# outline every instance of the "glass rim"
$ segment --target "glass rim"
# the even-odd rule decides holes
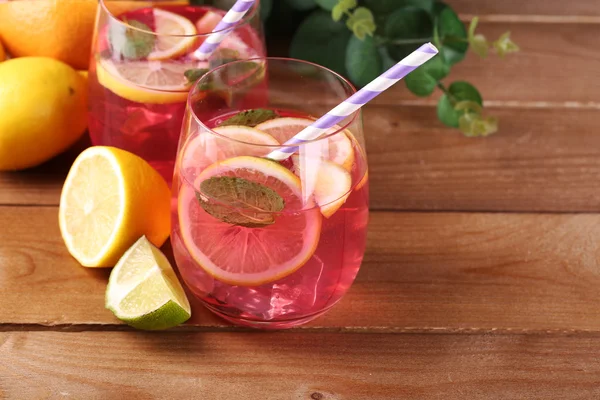
[[[289,62],[313,66],[332,75],[349,88],[351,93],[348,97],[340,101],[340,103],[356,93],[357,89],[350,81],[340,74],[324,66],[309,61],[286,57],[258,57],[231,62],[212,69],[198,79],[190,89],[186,106],[193,118],[200,126],[204,130],[211,134],[236,143],[264,148],[275,149],[299,147],[329,139],[333,136],[347,130],[356,120],[362,112],[360,108],[355,111],[345,118],[348,120],[342,125],[336,124],[336,129],[325,135],[320,136],[315,139],[303,141],[298,144],[283,144],[275,145],[261,144],[239,140],[217,132],[207,126],[196,114],[191,104],[192,100],[192,94],[203,82],[209,75],[235,64],[251,61],[264,62],[269,62],[273,61],[280,62]]]
[[[209,37],[209,36],[226,31],[230,31],[232,32],[243,26],[248,24],[258,11],[261,0],[255,0],[253,5],[239,22],[233,27],[222,29],[218,31],[214,31],[209,33],[186,35],[162,34],[151,31],[149,31],[133,26],[121,20],[108,9],[106,5],[107,0],[99,0],[100,5],[103,10],[112,20],[128,29],[130,29],[152,35],[156,37],[195,38]],[[161,6],[167,6],[166,1],[172,2],[185,7],[200,7],[195,5],[177,3],[177,0],[161,0]],[[149,1],[139,0],[140,3],[148,3],[152,4],[156,1]]]

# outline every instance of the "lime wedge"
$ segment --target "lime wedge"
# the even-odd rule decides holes
[[[143,236],[123,255],[111,273],[106,293],[106,307],[114,313],[117,318],[135,328],[147,330],[158,330],[170,328],[178,325],[189,319],[191,315],[191,309],[182,287],[177,278],[173,269],[164,254]]]

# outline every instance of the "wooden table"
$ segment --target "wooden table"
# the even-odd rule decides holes
[[[492,57],[484,62],[473,56],[453,70],[452,79],[469,79],[482,90],[490,113],[501,116],[501,132],[486,139],[470,139],[443,127],[435,118],[435,99],[417,100],[400,84],[364,110],[372,184],[372,210],[367,254],[356,282],[343,301],[323,317],[301,328],[273,333],[247,331],[230,326],[195,304],[191,323],[167,332],[143,333],[124,326],[102,307],[108,271],[81,268],[68,254],[59,235],[56,212],[65,171],[86,141],[66,154],[33,171],[0,175],[0,398],[145,399],[158,398],[193,399],[600,399],[600,135],[597,130],[600,117],[600,0],[514,0],[454,0],[465,21],[473,14],[481,15],[481,30],[492,38],[509,29],[524,51],[501,62]]]

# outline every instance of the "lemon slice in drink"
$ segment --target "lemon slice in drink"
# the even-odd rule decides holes
[[[282,143],[284,143],[309,125],[313,123],[314,120],[303,118],[297,118],[285,117],[283,118],[276,118],[257,125],[256,129],[260,130],[269,134]],[[329,155],[329,160],[344,167],[346,169],[350,171],[354,160],[354,152],[352,142],[350,137],[352,137],[351,133],[347,131],[337,133],[328,139]],[[331,132],[341,128],[333,127]]]
[[[210,165],[218,161],[237,156],[245,155],[260,156],[265,156],[273,149],[265,146],[278,146],[280,143],[270,135],[257,129],[245,126],[232,125],[213,128],[213,130],[216,134],[209,132],[203,132],[191,137],[183,153],[182,168],[186,176],[195,176]]]
[[[251,156],[240,156],[216,163],[205,169],[195,181],[194,187],[183,185],[179,194],[178,207],[178,215],[182,239],[192,258],[208,273],[218,280],[233,285],[251,286],[264,284],[288,276],[306,263],[313,255],[319,242],[322,218],[318,209],[311,204],[303,205],[300,180],[290,171],[276,162]],[[279,195],[285,204],[284,212],[276,214],[272,223],[259,227],[246,227],[225,222],[207,212],[200,204],[198,197],[203,197],[202,193],[196,193],[202,182],[217,177],[225,177],[239,179],[266,187]]]
[[[352,179],[350,173],[341,166],[331,162],[325,161],[320,165],[314,192],[315,200],[321,209],[321,213],[327,218],[331,217],[346,201],[351,192]]]
[[[150,60],[164,60],[176,58],[188,52],[195,44],[197,31],[195,25],[188,19],[177,14],[160,9],[154,7],[153,11],[155,23],[155,30],[156,36],[155,49],[146,57]]]
[[[96,64],[97,77],[100,84],[114,93],[121,97],[134,102],[154,104],[168,104],[186,101],[190,85],[184,74],[189,69],[203,67],[197,65],[180,63],[172,61],[130,61],[123,63],[117,63],[107,59],[101,59]]]
[[[173,269],[164,254],[143,236],[123,255],[111,273],[106,293],[106,308],[110,309],[120,320],[138,329],[153,330],[166,329],[184,323],[191,315],[191,309],[183,288],[179,282]]]
[[[110,147],[97,146],[86,149],[74,162],[64,184],[60,200],[59,215],[59,223],[62,236],[69,251],[84,267],[110,267],[115,265],[121,255],[142,235],[146,235],[151,242],[158,246],[162,245],[170,234],[170,190],[163,178],[145,161],[139,157],[126,151]]]

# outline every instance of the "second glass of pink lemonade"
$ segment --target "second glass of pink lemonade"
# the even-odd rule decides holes
[[[342,298],[353,282],[361,264],[365,248],[368,217],[368,177],[361,114],[357,111],[321,137],[294,147],[282,144],[355,92],[353,86],[336,73],[314,64],[297,60],[264,58],[227,64],[211,71],[200,79],[190,93],[179,145],[173,187],[171,241],[178,269],[189,290],[215,313],[236,324],[267,329],[288,328],[307,322],[325,312]],[[274,161],[268,157],[276,149],[286,149],[291,156],[283,161]]]
[[[108,1],[100,0],[89,72],[90,92],[90,107],[89,130],[93,144],[119,147],[141,156],[163,175],[168,182],[172,180],[175,156],[188,92],[195,81],[210,69],[232,61],[265,56],[265,50],[258,0],[220,45],[208,60],[200,57],[197,51],[236,0],[205,1],[205,5],[197,6],[189,5],[179,0],[147,1]]]

